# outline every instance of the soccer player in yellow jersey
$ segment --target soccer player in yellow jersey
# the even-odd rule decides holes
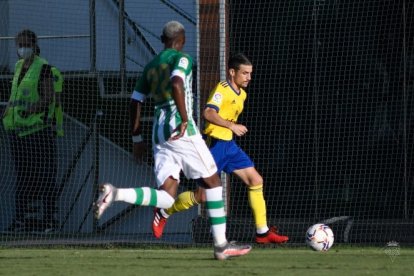
[[[208,145],[217,165],[219,174],[223,171],[230,174],[233,173],[237,176],[246,184],[248,191],[248,200],[253,213],[256,227],[256,242],[261,244],[272,243],[284,243],[290,239],[286,236],[278,234],[276,227],[267,225],[266,206],[263,194],[263,178],[256,170],[253,163],[249,157],[236,143],[232,136],[242,136],[246,134],[248,130],[246,126],[237,123],[238,117],[243,110],[246,94],[245,89],[250,82],[253,68],[252,64],[246,56],[242,54],[236,54],[229,59],[228,64],[228,79],[224,81],[219,82],[210,94],[203,115],[206,122],[204,133]],[[205,192],[203,188],[198,188],[194,191],[189,191],[181,193],[170,208],[166,209],[155,209],[153,223],[152,227],[155,238],[161,238],[166,222],[168,217],[174,213],[188,209],[195,205],[205,202]]]
[[[214,244],[214,257],[219,260],[223,260],[248,254],[251,249],[251,245],[240,245],[227,241],[226,234],[226,219],[220,177],[216,174],[217,168],[214,158],[206,145],[198,128],[192,116],[192,58],[183,52],[186,39],[184,26],[179,21],[168,21],[162,31],[161,40],[164,44],[164,49],[145,66],[143,73],[137,81],[131,97],[130,110],[131,127],[134,155],[139,159],[142,152],[141,122],[141,110],[146,99],[151,96],[155,105],[152,139],[154,162],[154,170],[158,189],[148,187],[126,188],[118,188],[110,183],[106,183],[100,186],[99,196],[94,206],[96,219],[100,219],[106,210],[115,202],[123,202],[143,206],[151,206],[159,208],[168,208],[172,206],[178,189],[181,171],[188,179],[198,179],[205,189],[206,207],[210,222]]]

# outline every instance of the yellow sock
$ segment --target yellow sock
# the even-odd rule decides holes
[[[263,184],[260,185],[252,186],[251,185],[248,189],[248,197],[249,203],[253,213],[256,226],[256,229],[267,229],[266,205],[265,202],[263,194]]]
[[[178,212],[190,209],[192,206],[200,204],[195,200],[194,193],[193,191],[187,191],[180,194],[179,194],[174,203],[171,207],[165,210],[165,214],[171,215],[177,212]]]

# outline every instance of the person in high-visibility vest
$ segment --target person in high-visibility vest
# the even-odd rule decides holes
[[[54,78],[51,67],[46,60],[36,55],[37,43],[37,36],[33,31],[25,29],[17,34],[15,40],[19,59],[16,64],[12,85],[11,94],[2,119],[3,126],[10,139],[11,151],[14,163],[16,177],[15,196],[15,218],[7,231],[19,232],[36,231],[50,232],[56,228],[56,208],[57,192],[56,183],[57,165],[54,121],[56,101],[56,94],[54,90]],[[32,206],[38,200],[42,201],[43,216],[35,221],[31,212]]]

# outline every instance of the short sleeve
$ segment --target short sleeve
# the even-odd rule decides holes
[[[189,75],[191,72],[193,63],[191,58],[187,55],[179,55],[176,60],[173,66],[173,69],[171,74],[171,78],[177,76],[185,80],[185,76]]]
[[[219,86],[218,84],[211,92],[207,100],[206,107],[209,107],[214,109],[218,112],[220,109],[223,103],[224,99],[224,94],[220,91]]]
[[[148,86],[148,82],[145,80],[144,75],[144,73],[136,82],[133,93],[132,92],[131,98],[138,101],[143,102],[145,101],[146,97],[150,92],[150,90]]]

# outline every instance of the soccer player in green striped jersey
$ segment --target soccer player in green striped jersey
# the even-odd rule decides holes
[[[239,245],[228,242],[225,235],[226,227],[226,219],[223,202],[221,181],[217,173],[217,167],[213,158],[198,129],[192,116],[192,58],[182,51],[185,41],[185,33],[184,26],[176,21],[170,21],[164,27],[161,37],[165,47],[144,69],[143,75],[138,80],[131,97],[131,125],[134,147],[134,153],[138,159],[144,145],[141,137],[140,120],[142,104],[149,95],[153,98],[155,105],[152,136],[156,180],[159,189],[145,187],[121,189],[108,183],[101,185],[99,198],[95,205],[95,213],[98,220],[113,201],[120,201],[143,206],[152,206],[158,208],[169,208],[174,202],[177,192],[181,171],[189,179],[199,179],[205,189],[207,211],[209,215],[214,243],[214,257],[220,260],[247,254],[251,249],[251,245]]]
[[[204,110],[203,114],[206,121],[203,133],[206,135],[206,141],[215,160],[218,168],[218,173],[224,172],[229,174],[233,174],[240,178],[247,186],[248,201],[254,217],[256,229],[256,242],[261,244],[274,243],[280,244],[288,241],[290,237],[279,234],[276,226],[268,226],[266,214],[266,205],[263,192],[263,179],[256,169],[254,163],[246,153],[239,147],[233,136],[245,136],[248,130],[243,124],[238,123],[238,117],[242,113],[247,94],[245,90],[251,79],[253,70],[253,66],[249,59],[241,52],[230,57],[228,63],[228,79],[220,81],[211,92]],[[174,213],[186,210],[205,201],[204,191],[200,187],[193,191],[187,191],[179,194],[173,206],[166,210],[160,209],[154,212],[153,229],[153,233],[156,238],[161,238],[168,217]]]

